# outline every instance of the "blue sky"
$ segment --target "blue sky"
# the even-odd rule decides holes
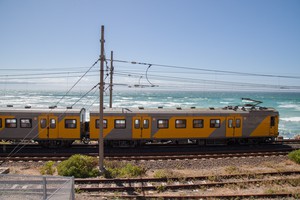
[[[206,1],[202,0],[119,0],[101,1],[57,0],[49,1],[27,0],[0,0],[0,89],[21,88],[25,85],[27,89],[40,87],[48,89],[59,88],[68,88],[77,80],[81,72],[85,71],[98,59],[100,51],[100,31],[101,25],[105,25],[105,45],[106,57],[110,59],[110,51],[114,51],[114,58],[119,60],[134,61],[180,67],[178,68],[167,68],[153,65],[149,70],[147,76],[151,82],[163,88],[200,89],[214,89],[218,90],[229,89],[243,90],[253,87],[257,90],[280,90],[289,86],[300,87],[300,0],[261,0],[257,1],[221,0]],[[148,66],[126,64],[115,62],[115,68],[116,72],[115,83],[135,84],[139,83],[147,85],[146,70]],[[97,72],[83,79],[82,86],[90,87],[97,83]],[[259,76],[223,73],[218,71],[239,72],[273,76]],[[52,72],[61,72],[61,75],[49,74]],[[38,72],[45,75],[31,75]],[[246,86],[237,87],[235,83]],[[201,69],[214,70],[209,72]],[[79,72],[73,77],[73,72]],[[279,77],[280,76],[289,76],[289,78]],[[197,68],[191,70],[186,68]]]

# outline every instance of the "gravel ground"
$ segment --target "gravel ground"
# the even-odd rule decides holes
[[[238,173],[247,173],[268,172],[277,171],[300,170],[300,165],[296,164],[288,159],[287,156],[273,156],[269,157],[254,157],[234,158],[212,159],[187,160],[183,160],[141,161],[133,161],[129,162],[137,165],[142,166],[147,170],[146,177],[153,177],[153,174],[158,170],[164,169],[174,175],[182,177],[192,176],[211,175],[229,174]],[[39,168],[45,164],[42,162],[6,162],[0,167],[8,167],[11,174],[38,175],[40,175]],[[76,195],[76,199],[92,200],[97,199],[102,199],[101,194],[97,193],[81,193]],[[223,194],[224,190],[217,190],[212,194]],[[226,190],[228,194],[235,191],[232,190]],[[295,189],[300,191],[299,187],[295,188],[290,189]],[[190,194],[189,190],[186,194]],[[111,199],[109,198],[102,198],[105,199]]]

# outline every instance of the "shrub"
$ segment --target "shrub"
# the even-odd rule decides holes
[[[161,169],[156,171],[155,172],[153,176],[155,177],[153,178],[170,178],[174,177],[174,173],[170,170]]]
[[[58,174],[62,176],[73,176],[76,178],[82,178],[95,177],[99,175],[98,163],[97,158],[92,157],[83,155],[76,154],[76,155],[71,156],[69,159],[62,162],[57,166]]]
[[[129,164],[131,163],[126,164],[118,162],[115,162],[111,163],[107,163],[106,168],[106,170],[104,174],[105,178],[116,178],[118,177],[123,178],[127,178],[136,177],[144,175],[146,171],[145,170],[144,168],[135,165]]]
[[[288,154],[289,159],[290,159],[299,164],[300,164],[300,149],[298,150],[293,151]]]
[[[40,172],[42,175],[53,175],[55,172],[56,171],[54,166],[54,162],[53,161],[50,161],[46,162],[44,166],[41,167]]]

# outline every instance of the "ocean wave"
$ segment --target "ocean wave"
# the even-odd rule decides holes
[[[286,104],[282,104],[278,105],[278,108],[290,109],[294,109],[299,111],[300,109],[300,105],[299,104],[289,103],[284,103]]]
[[[288,117],[284,118],[280,118],[280,120],[291,122],[300,122],[300,117]]]

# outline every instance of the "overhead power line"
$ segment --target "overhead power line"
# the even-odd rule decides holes
[[[66,97],[70,92],[82,79],[98,62],[100,59],[97,59],[97,61],[95,61],[95,63],[82,75],[66,93],[66,94],[61,97],[61,99],[54,105],[56,106],[60,103],[62,99]]]
[[[134,61],[116,60],[112,60],[115,62],[131,64],[138,65],[147,65],[163,67],[167,68],[180,69],[191,70],[198,71],[202,71],[227,74],[243,75],[252,76],[268,77],[279,78],[299,79],[300,79],[300,76],[287,76],[281,75],[263,74],[255,73],[241,72],[222,70],[209,69],[190,67],[181,66],[169,65],[160,64],[150,63],[138,62]]]

